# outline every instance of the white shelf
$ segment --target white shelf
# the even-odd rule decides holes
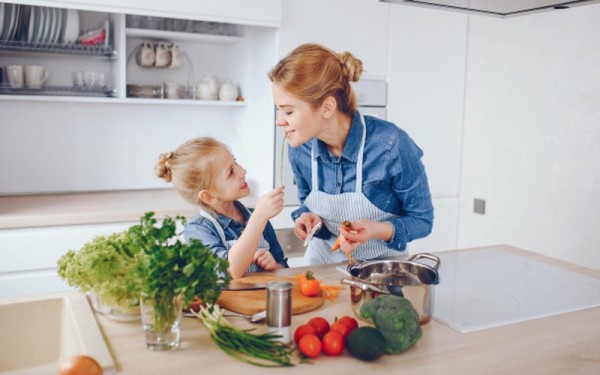
[[[117,101],[121,103],[136,104],[168,105],[178,104],[176,105],[211,106],[236,107],[241,107],[246,106],[246,101],[230,101],[208,100],[177,99],[148,98],[127,98],[125,99],[120,99]]]
[[[19,101],[54,102],[74,102],[97,103],[137,104],[168,105],[206,106],[225,107],[245,107],[248,103],[244,101],[229,101],[207,100],[173,99],[149,98],[144,98],[90,97],[64,96],[25,95],[0,95],[0,100]]]
[[[209,43],[223,44],[236,43],[242,40],[243,38],[239,36],[231,36],[207,34],[180,32],[158,30],[146,29],[126,28],[126,37],[134,37],[156,39],[162,39],[174,41],[185,41]]]

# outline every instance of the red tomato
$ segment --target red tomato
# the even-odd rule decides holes
[[[330,326],[327,320],[321,317],[316,317],[309,320],[308,324],[316,328],[318,337],[321,338],[330,330]]]
[[[83,355],[76,355],[61,363],[58,370],[58,375],[103,375],[103,370],[96,360],[91,357]]]
[[[320,293],[321,287],[320,282],[316,279],[311,271],[307,271],[304,275],[300,276],[299,283],[300,290],[303,295],[311,297],[316,295]]]
[[[320,354],[322,346],[321,342],[317,336],[312,334],[308,334],[301,337],[298,344],[298,347],[302,354],[310,358],[316,358]]]
[[[352,330],[350,326],[349,325],[345,323],[340,321],[336,321],[331,327],[331,331],[334,331],[339,333],[343,336],[344,340],[349,334]]]
[[[294,340],[297,346],[301,337],[308,334],[317,335],[317,331],[316,328],[311,325],[307,324],[303,324],[305,325],[300,325],[296,330],[294,334]]]
[[[350,331],[352,331],[357,328],[358,328],[358,324],[357,320],[349,316],[344,316],[340,318],[339,317],[338,322],[340,322],[346,324],[350,327]]]
[[[339,356],[343,352],[345,344],[345,337],[339,332],[331,330],[323,336],[322,343],[322,349],[325,354],[329,356]]]

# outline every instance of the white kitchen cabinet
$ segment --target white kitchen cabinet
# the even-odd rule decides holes
[[[376,76],[386,76],[388,71],[388,50],[387,45],[389,30],[389,20],[390,4],[380,3],[376,0],[287,0],[282,2],[283,10],[283,18],[280,29],[279,54],[282,58],[298,45],[309,42],[314,42],[322,44],[337,52],[349,51],[355,56],[363,61],[365,74]]]
[[[6,84],[0,85],[0,99],[25,99],[48,100],[81,99],[93,102],[95,96],[99,102],[128,102],[127,85],[132,84],[155,88],[157,98],[165,98],[162,85],[166,82],[181,85],[186,92],[181,98],[193,100],[168,100],[160,104],[172,103],[194,105],[244,106],[244,102],[230,101],[201,101],[196,99],[194,92],[199,79],[208,74],[215,76],[221,81],[228,80],[239,88],[243,96],[250,97],[248,72],[253,60],[247,58],[245,44],[252,44],[253,26],[238,24],[209,22],[191,19],[189,13],[186,19],[166,18],[163,13],[158,17],[127,15],[148,22],[135,28],[126,26],[125,14],[84,10],[76,10],[79,23],[79,34],[103,26],[108,21],[109,33],[101,54],[97,52],[98,46],[86,47],[73,43],[65,44],[60,41],[26,41],[15,38],[0,41],[0,54],[4,65],[40,65],[50,72],[50,77],[40,89],[14,88]],[[161,41],[169,46],[176,43],[182,52],[184,64],[176,68],[141,67],[136,61],[136,55],[140,45],[147,41],[154,47]],[[11,11],[17,9],[22,13],[43,14],[43,17],[18,17],[17,24],[34,25],[36,20],[55,25],[59,24],[57,12],[66,13],[65,9],[11,4]],[[101,74],[108,77],[106,85],[89,88],[85,76],[79,80],[86,85],[77,85],[75,77],[76,73],[84,74]],[[166,31],[165,23],[182,25],[176,31]],[[211,30],[202,30],[198,25],[213,26]],[[135,99],[138,104],[146,101]],[[157,25],[152,29],[151,21]]]
[[[388,119],[406,131],[424,152],[423,162],[426,168],[433,198],[457,198],[459,190],[466,63],[467,33],[468,16],[462,13],[437,11],[424,8],[400,6],[391,6],[390,37],[389,43],[390,65],[388,80]]]
[[[0,186],[0,195],[57,193],[108,190],[133,190],[170,187],[154,175],[153,168],[158,154],[173,149],[185,140],[199,136],[212,136],[230,146],[247,170],[255,195],[260,196],[273,187],[273,108],[269,81],[266,75],[277,59],[277,30],[273,27],[259,26],[249,19],[234,25],[237,35],[231,36],[126,28],[126,13],[112,13],[109,7],[79,7],[82,29],[94,28],[97,22],[108,18],[111,23],[115,54],[112,59],[59,53],[50,55],[0,50],[1,65],[41,65],[48,68],[52,85],[73,86],[72,72],[83,70],[110,72],[115,93],[112,97],[62,96],[5,93],[0,94],[0,104],[2,136],[0,140],[0,167],[7,179]],[[230,80],[239,87],[243,101],[129,98],[126,94],[127,84],[163,85],[166,81],[195,87],[199,80],[207,74]],[[187,64],[177,69],[142,69],[135,63],[135,50],[144,40],[178,42],[190,58]],[[4,157],[13,153],[12,147],[31,151],[17,164]],[[29,4],[66,6],[64,2],[20,2]],[[184,21],[202,21],[191,10]],[[30,136],[41,132],[50,132],[39,139]],[[53,165],[63,165],[60,172],[54,171]],[[34,180],[26,175],[36,175]]]
[[[138,223],[129,222],[119,223],[84,225],[62,226],[35,228],[11,229],[0,230],[0,279],[0,298],[5,298],[42,293],[63,291],[71,288],[56,274],[57,260],[70,249],[78,250],[87,242],[100,235],[107,235],[124,230]]]
[[[281,0],[221,0],[217,1],[211,0],[129,0],[125,1],[119,0],[21,0],[16,3],[45,6],[66,7],[84,10],[98,10],[107,12],[129,14],[140,14],[167,17],[235,23],[250,25],[277,27],[281,21]]]
[[[408,244],[409,253],[412,254],[426,252],[433,252],[457,249],[458,208],[458,198],[433,198],[434,214],[434,222],[432,232],[430,235],[422,239],[414,240]]]

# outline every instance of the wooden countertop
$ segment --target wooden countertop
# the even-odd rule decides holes
[[[374,362],[368,363],[355,359],[346,352],[340,357],[329,357],[322,355],[308,364],[303,364],[290,368],[267,369],[246,364],[229,357],[217,347],[202,324],[194,318],[183,318],[181,348],[172,352],[153,352],[146,349],[141,324],[116,322],[99,315],[98,320],[112,352],[119,374],[251,374],[280,373],[305,375],[307,372],[332,375],[337,374],[385,373],[418,374],[588,374],[597,373],[600,366],[600,308],[594,308],[463,334],[434,320],[423,326],[423,338],[409,350],[399,355],[386,355]],[[322,316],[331,321],[337,316],[352,315],[348,288],[344,287],[342,292],[334,302],[327,302],[319,310],[292,317],[292,330],[315,316]],[[493,246],[498,248],[600,279],[600,272],[549,258],[527,251],[508,246]],[[335,269],[335,265],[310,267],[317,276],[328,283],[337,284],[343,276]],[[241,328],[256,327],[258,331],[264,330],[264,325],[253,325],[239,319],[229,319]],[[275,272],[279,275],[292,275],[302,272],[302,267]]]
[[[146,211],[154,211],[158,217],[182,215],[191,217],[195,212],[194,207],[183,199],[174,189],[160,189],[158,190],[140,190],[66,194],[10,196],[0,197],[0,229],[86,224],[137,221]]]

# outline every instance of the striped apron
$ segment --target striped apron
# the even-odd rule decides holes
[[[238,240],[226,240],[225,234],[223,229],[216,219],[209,213],[204,210],[200,210],[200,214],[205,218],[209,220],[215,227],[225,247],[228,251]],[[263,236],[261,236],[258,247],[256,250],[261,249],[265,249],[269,250],[270,246],[269,242],[265,240]],[[265,271],[255,263],[252,263],[246,271],[247,272],[256,272]]]
[[[311,152],[311,162],[312,188],[304,203],[310,211],[320,216],[326,228],[336,236],[327,240],[314,237],[311,241],[305,253],[304,260],[306,264],[316,264],[337,263],[346,261],[347,257],[341,250],[331,253],[330,249],[335,242],[340,232],[341,223],[346,220],[353,222],[364,219],[379,222],[388,221],[401,216],[381,210],[368,200],[362,191],[363,157],[366,135],[366,127],[364,118],[361,114],[361,122],[363,129],[362,140],[357,159],[356,174],[356,185],[355,192],[349,192],[337,194],[328,194],[318,190],[318,164],[314,156],[314,143]],[[378,259],[390,257],[397,257],[403,253],[390,249],[383,240],[370,239],[356,249],[352,254],[353,258],[362,260],[373,259]]]

